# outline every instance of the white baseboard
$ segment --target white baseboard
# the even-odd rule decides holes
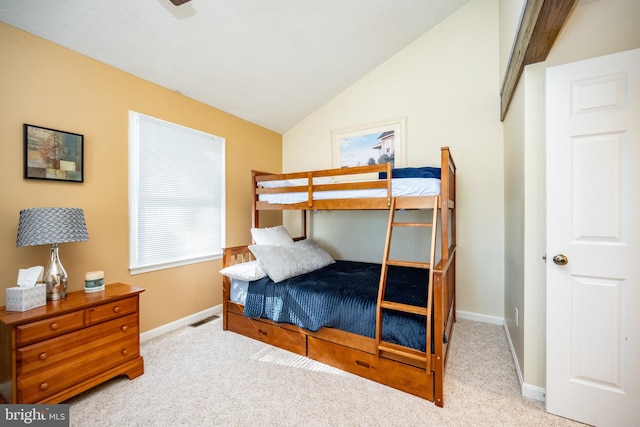
[[[541,401],[545,401],[545,389],[541,387],[528,384],[524,382],[521,370],[512,341],[510,335],[509,330],[507,326],[505,321],[503,324],[515,366],[519,382],[521,386],[521,392],[522,396],[533,399]]]
[[[140,334],[140,340],[143,342],[175,330],[181,327],[190,325],[197,322],[205,319],[214,315],[222,315],[222,306],[221,304],[202,311],[163,325],[148,331],[146,331]]]
[[[544,388],[524,383],[522,386],[522,395],[525,397],[530,398],[544,402],[546,398],[545,397],[546,390]]]
[[[456,310],[456,317],[458,318],[470,320],[499,325],[504,325],[504,318],[500,317],[481,314],[465,311],[460,310]]]
[[[519,363],[508,328],[505,321],[503,324],[510,349],[512,354],[512,358],[514,362],[519,382],[520,385],[523,386],[524,382],[521,370]]]

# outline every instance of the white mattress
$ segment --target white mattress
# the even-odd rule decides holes
[[[392,180],[392,197],[425,196],[440,195],[440,180],[435,178],[396,178]],[[386,188],[377,188],[373,189],[345,190],[318,191],[314,192],[313,200],[342,199],[367,198],[378,198],[387,196]],[[293,193],[265,194],[259,194],[259,200],[268,202],[274,204],[293,204],[307,201],[308,197],[308,192],[297,192]]]

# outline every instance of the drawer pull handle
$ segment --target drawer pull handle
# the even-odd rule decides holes
[[[123,325],[121,328],[122,333],[123,332],[126,332],[128,330],[128,326],[127,325]]]
[[[39,388],[41,391],[45,391],[49,386],[48,383],[45,382],[40,384]]]
[[[59,324],[54,322],[55,323],[50,324],[50,329],[54,331],[58,330],[59,326]]]
[[[121,310],[119,306],[117,306],[113,308],[114,313],[119,313]]]
[[[259,329],[258,328],[258,333],[261,335],[267,336],[267,332],[263,330]]]
[[[368,363],[358,360],[355,361],[356,365],[367,368],[370,368],[370,365]]]
[[[39,359],[43,361],[47,359],[47,354],[48,353],[44,352],[39,355]]]
[[[122,355],[125,356],[128,354],[128,350],[127,349],[123,349],[121,352]]]

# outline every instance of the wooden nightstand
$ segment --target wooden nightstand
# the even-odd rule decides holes
[[[7,403],[60,403],[84,391],[118,375],[126,375],[132,379],[144,373],[143,359],[140,354],[139,315],[139,294],[145,290],[118,283],[107,285],[104,291],[92,293],[81,291],[69,293],[65,299],[50,301],[44,306],[24,312],[7,312],[4,307],[0,307],[0,401]]]

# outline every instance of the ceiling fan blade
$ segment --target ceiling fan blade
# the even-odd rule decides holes
[[[178,6],[183,4],[191,0],[169,0],[176,6]]]

